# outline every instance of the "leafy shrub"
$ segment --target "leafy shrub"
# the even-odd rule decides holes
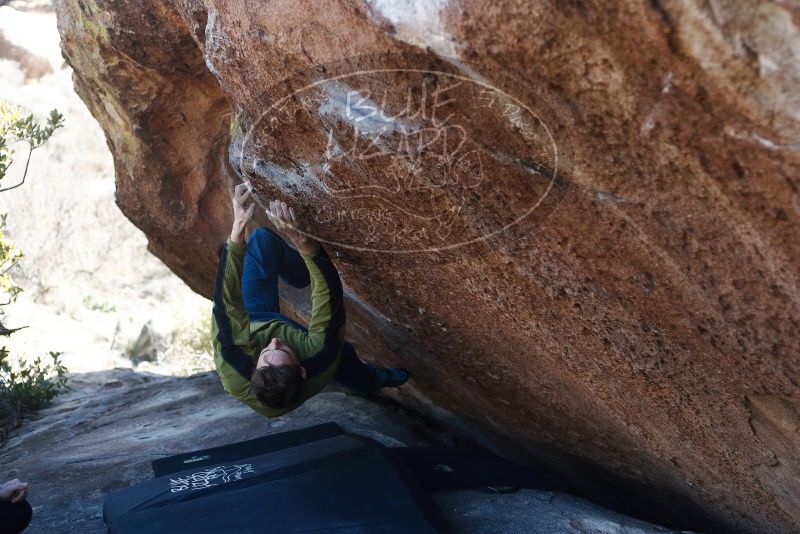
[[[67,370],[60,361],[61,352],[49,352],[50,361],[40,356],[32,360],[19,360],[12,366],[7,348],[3,346],[0,350],[0,443],[10,430],[19,426],[25,416],[48,405],[57,395],[66,389]],[[27,144],[27,155],[21,180],[15,185],[0,188],[0,192],[16,188],[24,184],[33,151],[41,146],[51,137],[55,130],[63,126],[63,117],[57,110],[53,110],[44,124],[39,122],[30,114],[23,113],[20,108],[0,101],[0,182],[6,176],[6,172],[13,161],[14,147],[21,143]],[[0,300],[0,318],[4,320],[3,307],[15,301],[22,289],[15,283],[10,273],[23,257],[22,253],[6,235],[6,214],[0,214]],[[0,336],[9,336],[20,328],[8,328],[0,321]]]
[[[208,370],[213,368],[213,349],[211,333],[211,314],[199,313],[193,317],[189,316],[181,318],[177,323],[173,325],[173,329],[165,338],[166,347],[161,361],[167,363],[176,372],[183,374],[191,374]]]
[[[5,304],[13,302],[22,290],[14,281],[10,274],[11,271],[23,257],[22,253],[8,237],[6,233],[6,214],[0,214],[0,295],[4,295],[7,301]],[[0,335],[8,335],[16,330],[6,329],[0,320]],[[0,308],[0,316],[2,316],[2,308]]]
[[[67,368],[63,366],[60,359],[61,353],[55,352],[49,352],[50,362],[45,358],[37,357],[31,361],[21,360],[14,366],[9,360],[9,354],[4,346],[0,350],[0,441],[4,440],[10,430],[19,426],[28,414],[46,407],[59,394],[67,389]]]
[[[21,142],[27,144],[28,150],[22,178],[20,182],[12,186],[0,188],[0,192],[16,188],[24,183],[33,151],[43,145],[53,134],[55,130],[63,126],[63,116],[56,110],[52,110],[44,124],[39,123],[32,114],[25,114],[21,108],[0,100],[0,181],[4,177],[8,168],[13,161],[14,145]]]
[[[98,311],[106,313],[111,313],[116,311],[116,306],[107,302],[96,300],[91,295],[87,295],[83,297],[82,302],[83,306],[90,310],[94,311]]]
[[[209,313],[189,320],[186,320],[177,325],[169,335],[169,342],[170,346],[178,348],[197,356],[204,356],[213,358],[213,342],[211,334],[211,317]]]

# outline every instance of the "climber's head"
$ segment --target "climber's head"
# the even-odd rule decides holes
[[[261,352],[251,379],[251,386],[258,399],[265,405],[272,408],[287,408],[295,404],[301,395],[303,383],[307,376],[306,371],[301,365],[293,349],[279,338],[273,338],[270,342]]]

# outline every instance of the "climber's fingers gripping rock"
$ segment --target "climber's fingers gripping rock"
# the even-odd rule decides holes
[[[293,208],[289,207],[286,203],[278,200],[272,200],[266,212],[270,222],[275,225],[276,229],[288,237],[299,251],[304,254],[313,254],[319,246],[319,243],[302,230],[300,222]]]
[[[246,224],[252,219],[256,205],[253,201],[248,206],[248,201],[253,193],[250,185],[246,183],[238,184],[234,189],[234,194],[232,199],[234,214],[234,220]]]

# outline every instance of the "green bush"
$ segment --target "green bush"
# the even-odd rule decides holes
[[[6,231],[6,214],[0,214],[0,294],[6,298],[6,304],[13,302],[22,290],[15,282],[10,273],[13,267],[15,267],[23,257],[22,253],[8,237]],[[18,329],[7,329],[0,320],[0,335],[9,335]],[[2,317],[2,304],[0,304],[0,318]]]
[[[95,298],[90,295],[83,296],[82,302],[83,306],[88,309],[94,311],[98,311],[106,313],[111,313],[116,311],[115,305],[106,302],[95,300]]]
[[[4,440],[10,430],[19,426],[27,415],[46,406],[67,387],[66,367],[62,365],[59,352],[49,352],[50,361],[45,357],[37,357],[31,361],[19,359],[13,365],[8,351],[4,345],[0,350],[0,443]],[[63,116],[54,109],[43,124],[19,108],[0,100],[0,182],[5,178],[7,170],[13,161],[15,146],[28,145],[21,181],[13,185],[0,187],[0,192],[11,190],[24,184],[33,151],[43,145],[53,134],[55,130],[63,126]],[[0,301],[0,332],[0,336],[9,336],[24,327],[8,328],[3,324],[5,319],[3,307],[15,301],[22,289],[15,283],[10,273],[23,257],[22,253],[6,235],[6,214],[0,214]]]
[[[170,346],[174,347],[178,350],[186,351],[197,356],[202,356],[213,357],[213,341],[211,333],[211,323],[212,319],[209,313],[195,318],[184,321],[177,325],[170,334],[169,339]]]
[[[13,161],[14,147],[18,142],[27,145],[27,153],[22,178],[16,185],[0,188],[0,192],[9,190],[20,186],[24,183],[33,151],[40,147],[50,139],[55,130],[63,126],[63,116],[55,109],[51,111],[44,125],[36,120],[33,115],[24,113],[20,107],[11,105],[4,101],[0,101],[0,181],[4,178],[7,170]]]
[[[59,394],[67,389],[67,369],[62,364],[60,359],[61,353],[55,352],[49,352],[50,362],[45,358],[37,357],[31,361],[21,360],[14,366],[9,360],[9,354],[4,346],[0,350],[0,441],[4,440],[10,430],[19,426],[27,415],[45,407]]]

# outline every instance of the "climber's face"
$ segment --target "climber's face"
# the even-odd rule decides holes
[[[257,361],[256,368],[260,368],[268,365],[277,366],[284,366],[293,365],[300,366],[299,360],[291,347],[278,337],[271,339],[270,343],[262,350]],[[304,379],[306,376],[305,369],[301,366],[301,373]]]

